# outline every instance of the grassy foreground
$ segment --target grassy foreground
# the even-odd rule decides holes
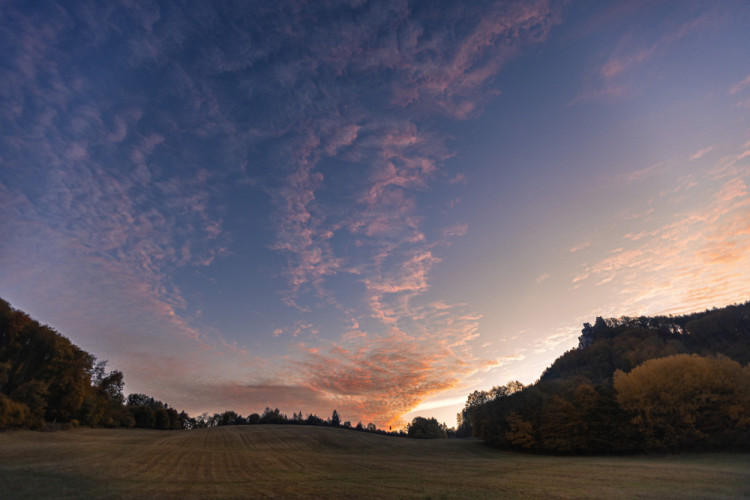
[[[241,426],[197,430],[189,432],[171,431],[83,429],[51,433],[20,431],[0,434],[0,498],[287,498],[292,497],[331,498],[599,498],[670,497],[677,498],[733,498],[750,496],[750,454],[717,454],[658,457],[549,457],[524,455],[492,450],[475,441],[453,440],[417,441],[329,428],[285,426]]]

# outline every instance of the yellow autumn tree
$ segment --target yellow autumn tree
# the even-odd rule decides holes
[[[617,392],[617,400],[622,409],[631,414],[634,423],[642,433],[649,448],[670,449],[685,447],[712,447],[732,445],[749,446],[748,429],[750,425],[750,367],[742,368],[740,364],[724,356],[706,357],[695,355],[680,354],[663,358],[648,360],[627,374],[619,370],[614,373],[614,385]]]
[[[513,446],[525,449],[530,449],[535,443],[535,439],[533,435],[533,425],[529,422],[522,419],[516,412],[512,412],[506,419],[509,429],[505,436],[509,443]]]

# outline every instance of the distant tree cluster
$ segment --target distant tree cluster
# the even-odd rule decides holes
[[[174,408],[170,408],[169,405],[144,394],[130,394],[127,398],[125,408],[132,417],[132,422],[127,422],[127,426],[133,426],[143,428],[150,428],[166,430],[187,429],[193,428],[195,424],[193,419],[184,411],[178,413]]]
[[[535,384],[525,387],[516,382],[471,394],[458,418],[458,435],[479,437],[487,443],[501,448],[554,453],[605,453],[659,450],[750,448],[750,307],[749,303],[678,317],[597,319],[594,326],[585,323],[578,349],[567,352],[553,363]]]
[[[205,413],[194,419],[190,419],[190,428],[243,425],[302,425],[335,427],[373,433],[403,437],[407,435],[404,431],[387,431],[377,428],[376,424],[372,423],[364,425],[360,421],[353,427],[350,421],[341,422],[341,418],[337,410],[333,410],[331,417],[324,419],[313,413],[304,416],[302,411],[296,412],[290,417],[276,409],[266,407],[262,414],[254,413],[244,417],[231,410],[211,415]]]

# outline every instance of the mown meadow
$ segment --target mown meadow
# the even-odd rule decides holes
[[[512,453],[490,448],[475,440],[416,440],[324,427],[266,425],[205,428],[191,431],[164,431],[133,429],[79,429],[57,432],[16,431],[0,433],[0,498],[454,498],[733,498],[750,496],[750,453],[726,453],[612,457],[562,457]]]

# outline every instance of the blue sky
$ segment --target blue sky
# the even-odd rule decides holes
[[[145,392],[192,413],[233,409],[244,414],[271,406],[327,416],[335,407],[346,420],[397,426],[419,413],[452,424],[468,393],[517,379],[531,384],[558,355],[575,346],[581,323],[602,316],[681,313],[748,300],[750,277],[750,33],[750,6],[745,2],[407,2],[109,2],[10,2],[3,2],[0,37],[0,295],[125,373],[127,392]]]

